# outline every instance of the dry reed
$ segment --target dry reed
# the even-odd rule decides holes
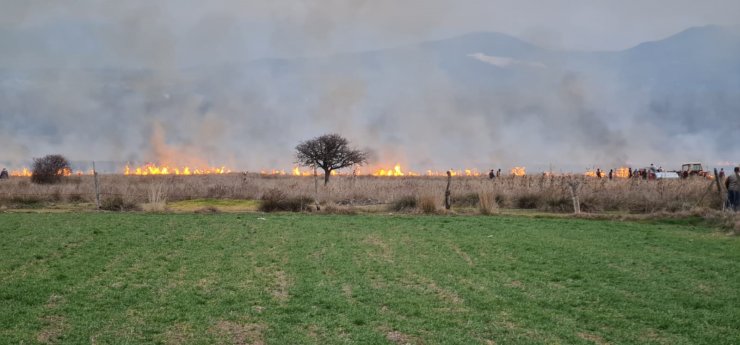
[[[315,196],[313,177],[263,176],[256,174],[228,174],[197,176],[140,176],[100,175],[101,196],[103,200],[119,197],[126,203],[157,203],[194,199],[260,199],[268,190],[279,190],[289,198]],[[689,210],[695,207],[720,208],[716,190],[712,190],[707,179],[649,181],[634,179],[617,179],[613,180],[579,177],[582,181],[579,191],[581,209],[585,212],[619,211],[631,213],[675,212]],[[527,176],[523,177],[506,176],[492,181],[481,177],[453,177],[451,190],[455,207],[481,208],[481,194],[485,194],[482,207],[490,209],[495,204],[503,208],[528,208],[554,212],[574,212],[566,177]],[[406,177],[398,178],[361,176],[354,178],[336,175],[327,187],[319,186],[319,202],[354,206],[390,204],[406,197],[440,199],[444,194],[446,179],[434,177]],[[0,205],[11,207],[16,204],[47,202],[93,202],[95,198],[92,176],[74,176],[63,179],[62,183],[54,185],[33,185],[26,177],[0,181]]]

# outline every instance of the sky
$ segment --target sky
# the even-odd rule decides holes
[[[500,67],[504,70],[533,68],[541,85],[531,87],[525,73],[515,90],[475,96],[441,66],[427,60],[419,50],[402,57],[407,65],[381,64],[378,75],[348,72],[334,75],[323,69],[298,70],[296,79],[281,79],[258,69],[242,70],[240,66],[267,58],[287,58],[301,66],[299,59],[406,46],[478,32],[500,32],[555,51],[618,51],[665,38],[692,27],[717,24],[740,32],[740,0],[641,0],[538,0],[279,0],[130,0],[124,1],[80,0],[3,0],[0,15],[0,165],[25,166],[31,158],[54,152],[68,155],[72,160],[155,161],[167,160],[224,163],[236,169],[290,168],[296,141],[328,132],[340,131],[360,146],[373,148],[379,164],[401,162],[422,170],[468,165],[483,168],[488,164],[514,165],[521,161],[549,162],[570,159],[579,166],[645,164],[661,159],[674,165],[686,158],[737,161],[737,150],[718,153],[727,144],[727,132],[740,125],[734,110],[740,109],[737,90],[654,97],[649,90],[635,89],[602,70],[598,78],[569,71],[568,63],[551,57],[541,61],[520,61],[511,56],[491,56],[477,50],[454,52],[467,60]],[[404,99],[384,91],[383,83],[410,83]],[[694,119],[699,112],[725,125],[716,127]],[[394,79],[393,67],[408,66],[402,73],[411,80]],[[516,150],[503,149],[528,134],[530,138]],[[644,116],[655,116],[655,128],[645,124]],[[709,70],[728,86],[734,81]],[[469,147],[486,147],[482,152],[470,151]],[[464,82],[486,83],[474,77]],[[446,142],[433,139],[446,136]]]
[[[181,67],[227,61],[242,61],[267,57],[323,56],[333,53],[383,48],[454,36],[475,31],[492,31],[505,33],[551,48],[585,50],[621,50],[646,41],[661,39],[689,27],[711,24],[730,26],[737,25],[740,2],[733,0],[694,1],[690,0],[571,0],[567,1],[533,0],[504,1],[494,0],[290,0],[272,1],[250,0],[158,0],[99,1],[89,0],[48,1],[38,0],[5,0],[0,15],[0,58],[4,65],[36,67],[50,64],[72,66],[79,64],[126,65],[176,64]],[[157,57],[142,52],[159,50]]]

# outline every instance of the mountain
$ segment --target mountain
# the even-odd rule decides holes
[[[676,88],[687,90],[698,89],[711,89],[715,90],[740,89],[740,37],[730,30],[716,26],[705,26],[707,27],[692,28],[660,41],[643,43],[631,49],[620,53],[619,59],[621,64],[620,70],[630,78],[640,82],[651,84],[660,84],[655,87]]]

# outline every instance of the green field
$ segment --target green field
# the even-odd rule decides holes
[[[740,240],[691,222],[646,223],[517,217],[394,216],[382,215],[363,216],[230,214],[0,213],[0,344],[41,343],[96,344],[485,344],[735,344],[740,343]]]

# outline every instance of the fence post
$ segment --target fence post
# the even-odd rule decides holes
[[[717,169],[715,167],[714,170],[714,180],[715,180],[718,192],[720,204],[721,204],[720,209],[724,211],[725,209],[726,204],[723,191],[722,190],[721,184]]]
[[[321,209],[319,201],[318,183],[317,166],[313,164],[314,185],[315,189],[315,204],[317,211],[320,211]]]
[[[447,179],[447,183],[445,192],[444,205],[446,210],[449,210],[451,207],[451,193],[450,189],[451,181],[451,173],[452,172],[448,171],[446,173],[448,178]]]
[[[95,167],[95,163],[93,160],[92,164],[93,168],[93,174],[95,191],[96,203],[96,209],[100,210],[100,195],[99,186],[98,175],[97,171]]]
[[[580,186],[580,181],[576,180],[574,177],[570,177],[570,179],[568,182],[572,199],[574,211],[575,214],[580,214],[580,202],[578,192],[578,190]]]

